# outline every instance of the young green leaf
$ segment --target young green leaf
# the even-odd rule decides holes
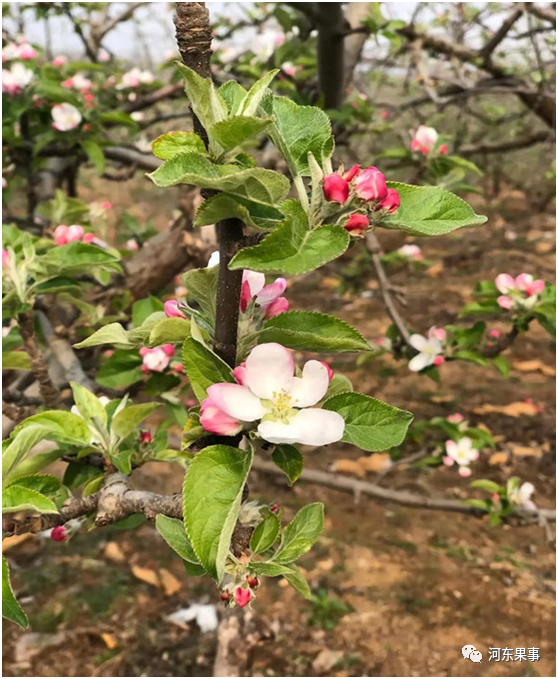
[[[199,227],[216,223],[222,220],[234,217],[239,219],[248,226],[268,230],[274,229],[284,218],[283,214],[273,207],[251,202],[240,198],[221,193],[204,201],[199,207],[195,217],[194,226]]]
[[[172,317],[158,321],[154,326],[149,335],[149,346],[154,347],[167,343],[172,344],[182,343],[186,338],[190,336],[190,321],[184,318]]]
[[[2,370],[31,370],[31,363],[28,354],[24,351],[9,351],[5,352],[2,352]]]
[[[179,153],[190,151],[202,154],[206,153],[205,145],[200,137],[193,132],[185,131],[171,131],[156,138],[152,143],[152,150],[154,155],[163,160],[167,160],[175,155]]]
[[[250,541],[250,549],[254,555],[264,552],[274,544],[279,534],[280,528],[280,522],[277,516],[273,514],[268,514],[255,528]]]
[[[279,73],[279,69],[276,69],[269,72],[253,84],[248,92],[241,102],[238,109],[238,114],[242,116],[251,116],[255,115],[262,99],[273,78]]]
[[[408,428],[413,416],[410,412],[402,410],[366,395],[354,392],[334,396],[325,401],[322,407],[340,414],[345,419],[345,429],[342,441],[353,444],[364,450],[371,452],[386,450],[401,443],[404,439]]]
[[[81,143],[89,160],[94,166],[98,174],[102,175],[105,169],[106,161],[102,148],[99,144],[92,140],[83,140]]]
[[[293,201],[288,204],[283,204],[282,209],[289,216],[258,245],[241,249],[233,258],[229,266],[230,269],[251,269],[259,272],[296,275],[311,271],[340,256],[348,247],[351,238],[343,227],[335,225],[325,225],[312,230],[309,225],[307,216],[299,203]]]
[[[199,560],[196,556],[185,530],[184,524],[181,520],[168,517],[162,514],[158,514],[155,523],[157,530],[170,547],[184,560],[194,564],[199,564]]]
[[[121,324],[115,322],[102,327],[84,340],[72,346],[78,349],[105,344],[110,344],[118,348],[127,349],[132,348],[137,345],[129,339],[127,331],[123,328]]]
[[[370,351],[370,345],[358,331],[344,321],[333,316],[319,312],[299,311],[288,311],[273,317],[266,321],[259,336],[259,343],[268,342],[276,342],[289,348],[307,351],[347,352],[352,351]]]
[[[81,385],[70,381],[75,403],[81,416],[87,421],[96,424],[106,425],[107,421],[107,413],[105,408],[97,397],[90,391]]]
[[[209,137],[220,145],[224,151],[230,151],[243,143],[249,139],[259,134],[274,121],[269,119],[241,116],[234,116],[213,125],[208,131]]]
[[[228,193],[258,203],[274,206],[285,198],[289,190],[290,186],[288,179],[284,176],[274,171],[260,168],[250,168],[244,169],[237,165],[217,165],[203,155],[190,152],[178,154],[164,162],[162,166],[147,176],[160,188],[164,188],[184,183]]]
[[[2,555],[2,616],[18,625],[23,629],[27,629],[28,625],[28,618],[17,601],[11,587],[9,576],[9,568],[6,558]]]
[[[143,325],[147,319],[155,313],[164,311],[164,303],[158,298],[153,296],[149,296],[138,300],[133,304],[132,311],[132,324],[136,329]]]
[[[326,400],[334,396],[339,394],[353,391],[353,387],[351,381],[344,374],[336,373],[331,380],[329,386],[328,390],[324,398]]]
[[[209,349],[193,338],[189,338],[185,340],[183,347],[183,363],[185,370],[187,376],[194,393],[200,402],[207,397],[207,388],[213,384],[221,382],[234,382],[230,367]]]
[[[184,522],[186,531],[199,562],[215,580],[219,584],[222,580],[232,535],[237,519],[242,499],[243,488],[251,466],[254,453],[222,445],[216,445],[205,448],[194,457],[186,472],[183,491],[184,503]]]
[[[312,596],[309,586],[305,578],[297,567],[293,564],[291,564],[288,571],[283,574],[285,578],[294,589],[306,599],[311,600]]]
[[[324,524],[324,509],[322,503],[313,503],[302,508],[295,516],[282,532],[280,546],[271,560],[276,563],[288,564],[296,560],[310,549],[322,533]]]
[[[111,425],[111,432],[117,435],[120,439],[124,439],[134,431],[142,421],[161,405],[160,403],[141,403],[143,404],[132,405],[125,408],[119,412],[113,417]]]
[[[237,115],[242,104],[246,96],[247,92],[236,80],[231,80],[226,82],[218,88],[218,94],[225,103],[227,108],[228,115],[231,116]]]
[[[442,235],[463,228],[483,224],[487,221],[487,217],[476,215],[473,209],[463,200],[454,194],[442,188],[431,186],[415,186],[394,182],[388,182],[388,187],[397,190],[400,196],[401,204],[396,213],[385,220],[381,225],[389,229],[398,229],[415,236],[431,236]]]
[[[218,276],[218,267],[215,266],[210,268],[194,269],[187,272],[182,276],[182,280],[188,291],[190,297],[194,299],[200,307],[206,318],[213,328],[215,322],[216,304],[216,296]]]
[[[29,489],[48,496],[56,493],[60,489],[61,483],[59,479],[49,474],[26,474],[14,479],[6,485],[10,486],[15,482],[17,486]]]
[[[11,513],[28,510],[46,514],[59,512],[56,505],[48,498],[39,492],[32,489],[15,484],[3,489],[2,496],[2,513]]]
[[[501,487],[496,483],[492,481],[485,479],[479,479],[474,481],[470,484],[472,488],[478,488],[492,494],[497,494],[501,491]]]
[[[302,455],[294,446],[287,444],[283,444],[277,446],[272,455],[272,460],[276,466],[282,470],[287,476],[290,485],[297,481],[303,471],[304,463]]]
[[[17,435],[21,431],[29,426],[36,425],[41,425],[49,430],[44,438],[71,445],[80,446],[88,445],[90,441],[91,435],[89,428],[84,420],[79,416],[67,411],[59,410],[53,410],[51,411],[45,411],[32,416],[21,422],[14,430],[13,435]]]
[[[215,123],[226,118],[227,114],[226,104],[216,90],[211,79],[207,79],[200,76],[196,72],[180,62],[174,62],[184,79],[185,92],[189,100],[192,110],[203,126],[207,130]]]

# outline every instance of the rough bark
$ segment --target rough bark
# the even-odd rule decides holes
[[[319,11],[318,38],[318,56],[320,89],[324,98],[324,107],[330,109],[336,109],[340,107],[344,96],[344,41],[343,32],[345,24],[343,14],[342,3],[333,2],[327,3],[318,3]]]

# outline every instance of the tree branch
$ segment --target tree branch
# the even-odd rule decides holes
[[[543,130],[509,141],[496,143],[486,142],[478,144],[465,145],[458,150],[460,156],[470,156],[475,154],[484,153],[488,154],[501,153],[527,148],[535,144],[552,140],[553,136],[551,132],[547,130]]]
[[[556,27],[556,11],[553,7],[549,6],[541,6],[532,2],[524,3],[526,11],[543,20],[548,22],[552,24]]]
[[[341,106],[344,96],[344,45],[343,32],[345,23],[343,14],[342,3],[334,2],[323,2],[318,4],[320,15],[318,27],[318,66],[320,90],[324,96],[324,108],[329,109],[337,109]]]
[[[485,61],[489,59],[498,46],[506,37],[519,18],[523,15],[524,7],[520,6],[509,14],[500,27],[480,50],[479,54]]]

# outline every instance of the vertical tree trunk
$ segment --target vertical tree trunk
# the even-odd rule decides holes
[[[342,3],[333,2],[329,3],[323,2],[319,4],[318,47],[319,81],[321,91],[324,97],[324,107],[330,109],[338,109],[343,101],[344,89],[344,39],[343,32],[345,23],[343,15]]]

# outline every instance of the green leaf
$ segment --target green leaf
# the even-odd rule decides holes
[[[253,451],[244,451],[222,445],[216,445],[205,448],[195,456],[186,472],[184,483],[184,522],[187,534],[200,563],[218,584],[222,581],[226,560],[229,552],[231,539],[241,505],[243,490],[252,462]]]
[[[150,296],[146,298],[138,300],[133,304],[132,311],[132,321],[134,328],[138,329],[151,315],[157,312],[164,312],[164,305],[161,300],[153,296]]]
[[[196,556],[185,530],[184,524],[181,520],[168,517],[162,514],[157,514],[155,524],[157,530],[170,547],[184,560],[194,564],[200,564]]]
[[[91,435],[89,428],[84,420],[79,416],[67,411],[61,410],[53,410],[39,413],[28,418],[19,424],[14,430],[14,434],[18,433],[29,426],[36,425],[41,425],[49,430],[45,438],[70,445],[83,446],[89,444]]]
[[[281,208],[288,214],[287,218],[258,245],[241,249],[233,258],[229,266],[230,269],[251,269],[259,272],[295,275],[305,273],[317,268],[341,255],[348,247],[351,238],[343,227],[335,225],[325,225],[312,230],[309,225],[307,216],[298,202],[292,201],[289,205],[285,204]]]
[[[266,115],[275,117],[275,123],[267,128],[266,134],[278,149],[294,175],[309,176],[308,154],[312,153],[319,164],[323,165],[323,160],[330,157],[333,150],[330,120],[326,113],[317,107],[307,106],[300,106],[290,99],[273,95],[268,95],[262,99],[261,108]]]
[[[311,600],[312,596],[309,586],[305,578],[300,571],[295,565],[291,565],[289,570],[283,574],[285,578],[294,589],[306,599]]]
[[[258,554],[264,552],[274,544],[279,534],[280,528],[281,526],[278,517],[273,514],[268,514],[255,528],[250,541],[250,549],[254,554]]]
[[[257,575],[261,575],[269,577],[273,577],[282,576],[291,571],[292,567],[291,565],[278,564],[271,562],[251,562],[249,565],[249,570]]]
[[[410,412],[398,409],[372,397],[354,392],[336,395],[326,401],[322,407],[340,414],[345,419],[345,429],[342,441],[353,444],[364,450],[371,452],[386,450],[401,443],[404,439],[408,428],[413,416]]]
[[[510,374],[510,365],[508,360],[503,356],[497,356],[491,359],[493,364],[503,377],[508,377]]]
[[[498,494],[501,490],[500,485],[492,481],[485,479],[479,479],[471,482],[470,486],[473,488],[477,488],[485,491],[491,494]]]
[[[239,219],[248,226],[268,230],[274,229],[284,218],[283,214],[273,207],[255,203],[221,193],[204,201],[199,207],[195,217],[194,226],[199,227],[216,223],[222,220],[234,217]]]
[[[331,380],[329,386],[328,390],[324,398],[326,400],[336,395],[347,392],[353,392],[353,387],[351,381],[344,375],[336,372]]]
[[[39,261],[41,268],[59,275],[68,274],[82,274],[89,273],[91,267],[107,266],[109,269],[118,270],[117,264],[120,258],[119,256],[95,245],[78,242],[73,242],[68,244],[52,248],[42,256]]]
[[[190,68],[179,62],[174,63],[184,78],[185,92],[188,98],[193,112],[200,121],[203,127],[207,130],[215,123],[226,118],[227,116],[226,104],[215,89],[211,79],[203,78]]]
[[[18,625],[23,629],[27,629],[28,625],[28,618],[20,606],[16,599],[10,584],[8,564],[6,558],[2,555],[2,616]]]
[[[105,169],[106,161],[103,151],[99,144],[92,140],[83,140],[81,143],[90,162],[92,162],[98,174],[102,175]]]
[[[463,228],[483,224],[487,221],[487,217],[476,215],[473,209],[463,200],[450,192],[438,187],[428,186],[415,186],[394,182],[388,182],[388,187],[397,190],[401,201],[401,205],[395,214],[386,218],[381,224],[384,228],[401,230],[411,235],[420,236],[431,236],[442,235]]]
[[[168,343],[171,344],[182,343],[186,338],[190,336],[190,321],[184,318],[174,317],[170,317],[157,322],[149,334],[149,346],[153,347]]]
[[[107,411],[98,398],[90,391],[84,387],[74,382],[70,382],[73,393],[75,403],[82,417],[87,421],[97,425],[100,423],[102,426],[106,426],[107,420]]]
[[[282,470],[286,475],[291,486],[299,478],[303,470],[304,464],[303,457],[296,447],[288,444],[281,444],[272,452],[272,460],[276,466]]]
[[[116,347],[126,349],[133,348],[137,345],[129,339],[127,331],[118,323],[111,323],[104,326],[82,341],[72,346],[78,349],[105,344],[110,344]]]
[[[125,408],[116,414],[113,418],[111,424],[111,432],[117,435],[120,439],[124,439],[132,433],[142,421],[158,408],[162,404],[158,403],[141,403],[143,404],[132,405]]]
[[[241,105],[245,98],[247,92],[236,80],[231,80],[226,82],[218,88],[219,95],[226,104],[228,115],[232,116],[237,114]]]
[[[214,163],[206,157],[196,153],[186,152],[178,154],[166,161],[156,170],[152,173],[147,175],[157,187],[164,188],[180,184],[191,184],[207,189],[211,189],[224,192],[259,203],[273,206],[285,199],[290,187],[289,181],[285,176],[273,171],[260,168],[252,168],[244,169],[236,165],[219,165]]]
[[[282,533],[280,546],[274,555],[272,561],[278,563],[288,564],[296,560],[305,553],[309,551],[321,534],[324,526],[324,509],[322,503],[314,503],[304,507],[298,511],[294,518],[285,528]]]
[[[207,397],[207,388],[215,383],[234,382],[230,367],[226,363],[210,350],[193,338],[189,338],[185,340],[183,347],[183,363],[187,377],[197,399],[201,402]]]
[[[4,485],[8,482],[9,474],[13,473],[20,460],[38,443],[43,440],[49,432],[49,428],[44,425],[40,425],[36,424],[12,433],[11,439],[3,449],[2,458],[2,477]]]
[[[350,351],[369,351],[371,347],[361,334],[347,323],[333,316],[319,312],[299,311],[288,311],[271,318],[265,322],[258,339],[259,343],[268,342],[276,342],[289,348],[307,351],[345,352]]]
[[[248,92],[241,102],[238,109],[238,114],[242,116],[251,116],[255,115],[262,99],[271,82],[279,72],[280,69],[276,69],[269,72],[253,84]]]
[[[225,151],[229,151],[239,146],[252,137],[259,134],[274,121],[271,119],[242,116],[232,116],[213,125],[208,132],[210,138],[218,143]]]
[[[2,352],[2,370],[31,370],[31,365],[29,355],[24,351],[12,351],[10,352]]]
[[[37,492],[43,495],[53,495],[60,489],[61,483],[59,479],[51,475],[45,474],[29,474],[27,475],[19,476],[15,482],[17,486],[29,489]],[[9,484],[9,486],[13,485],[13,482]]]
[[[496,300],[482,300],[484,301],[474,302],[469,304],[464,307],[459,314],[459,317],[465,317],[473,315],[484,314],[493,315],[503,313],[501,307],[497,304]]]
[[[186,272],[182,277],[183,282],[188,291],[190,297],[194,299],[200,307],[206,318],[213,328],[215,323],[216,303],[216,297],[218,278],[218,265],[210,268],[196,269]]]
[[[138,353],[125,350],[116,350],[108,360],[100,368],[96,374],[96,381],[101,385],[105,387],[118,389],[123,388],[142,380],[145,376],[141,369],[142,360]]]
[[[9,475],[9,477],[5,477],[4,482],[11,482],[22,476],[33,474],[45,468],[60,458],[65,452],[57,448],[56,450],[47,451],[42,453],[36,453],[22,461]],[[29,430],[23,430],[26,432]]]
[[[57,507],[50,499],[38,492],[30,488],[14,484],[3,489],[2,496],[2,512],[16,512],[28,510],[35,511],[41,513],[58,513]]]
[[[193,132],[185,131],[171,131],[156,138],[152,143],[152,150],[154,155],[161,159],[166,160],[179,153],[190,151],[202,154],[206,153],[205,145],[201,138]]]
[[[459,350],[452,355],[456,358],[477,364],[485,367],[488,363],[488,361],[476,352],[469,350]]]

